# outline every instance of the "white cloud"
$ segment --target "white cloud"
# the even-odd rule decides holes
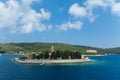
[[[40,19],[42,19],[45,20],[43,19],[49,20],[51,15],[51,13],[49,12],[47,12],[43,9],[45,8],[41,8],[40,10],[41,14],[39,15]]]
[[[73,29],[80,30],[83,24],[83,23],[79,21],[73,22],[69,21],[60,25],[59,30],[65,30],[65,31],[69,29]]]
[[[92,22],[95,20],[96,16],[94,16],[93,11],[93,9],[96,9],[98,7],[105,8],[109,5],[108,4],[107,0],[87,0],[84,4],[85,6],[86,11],[87,9],[87,18]]]
[[[39,11],[37,11],[31,7],[31,5],[32,3],[42,1],[40,0],[7,0],[4,2],[0,1],[0,28],[8,28],[10,29],[12,33],[30,33],[34,31],[38,31],[41,32],[47,30],[51,30],[53,29],[52,25],[47,24],[46,26],[45,22],[46,20],[50,20],[51,16],[51,13],[47,10],[43,8],[39,9]],[[66,20],[68,21],[62,24],[58,25],[60,30],[64,30],[73,29],[80,30],[82,28],[83,24],[84,21],[82,21],[84,18],[90,20],[91,22],[95,21],[96,17],[94,14],[94,10],[99,7],[99,8],[106,9],[109,7],[110,8],[112,13],[117,15],[120,16],[120,2],[118,2],[115,0],[87,0],[82,4],[80,5],[77,3],[72,4],[69,9],[68,12],[72,17],[72,20]]]
[[[33,3],[34,2],[40,2],[42,0],[22,0],[22,1],[25,5],[29,5]]]
[[[80,5],[77,3],[73,4],[69,9],[69,14],[73,15],[75,17],[85,17],[87,14],[85,7],[78,6]]]
[[[69,9],[69,14],[75,17],[76,18],[86,18],[90,20],[92,22],[95,20],[96,16],[95,17],[93,11],[94,13],[94,9],[99,8],[97,7],[104,9],[110,7],[111,8],[115,3],[116,5],[116,1],[114,0],[88,0],[82,4],[84,5],[82,6],[81,6],[77,3],[71,5]],[[118,9],[115,11],[118,12]]]
[[[100,8],[104,10],[105,9],[110,8],[111,9],[112,7],[112,13],[116,14],[120,16],[120,3],[117,3],[116,0],[87,0],[82,4],[81,5],[83,6],[81,6],[77,3],[72,4],[69,9],[68,13],[72,16],[72,20],[76,20],[78,22],[72,23],[69,21],[65,23],[60,25],[60,29],[63,30],[73,29],[77,29],[80,30],[82,28],[83,24],[84,21],[81,20],[86,19],[87,19],[91,22],[94,22],[97,16],[94,15],[94,10],[98,8]]]
[[[85,3],[86,9],[88,9],[88,15],[90,12],[91,16],[93,16],[94,18],[93,11],[96,7],[104,8],[102,9],[109,8],[110,8],[112,13],[117,15],[120,16],[120,2],[119,2],[116,0],[87,0]]]
[[[48,25],[47,29],[48,27],[48,30],[52,30],[53,29],[52,25]]]
[[[6,3],[4,3],[0,2],[0,28],[11,26],[13,26],[16,22],[17,18],[19,17],[20,13],[17,13],[19,9],[17,8],[19,8],[17,3],[12,0]]]
[[[47,26],[46,25],[42,23],[42,21],[47,20],[49,20],[51,16],[51,14],[48,10],[47,12],[44,8],[41,8],[39,12],[38,12],[31,8],[33,7],[29,6],[34,2],[37,1],[41,1],[39,0],[22,0],[21,2],[17,0],[9,0],[5,2],[3,3],[4,2],[0,2],[0,28],[9,28],[14,31],[10,31],[13,32],[28,33],[29,33],[35,30],[37,30],[41,32],[42,31],[46,30],[48,28],[46,28]]]
[[[93,22],[95,20],[96,16],[94,16],[94,12],[93,14],[94,9],[99,8],[97,7],[104,9],[105,9],[109,7],[111,8],[111,5],[112,7],[115,3],[115,0],[87,0],[84,4],[88,12],[87,11],[88,15],[88,19]]]
[[[24,25],[22,29],[22,33],[29,33],[35,30],[37,30],[41,32],[41,31],[45,31],[47,28],[45,27],[47,27],[44,23],[43,25],[41,21],[45,20],[49,20],[50,18],[50,14],[51,16],[50,12],[46,12],[43,8],[41,9],[40,10],[41,13],[38,13],[33,10],[29,11],[29,13],[25,15],[24,16],[21,21],[21,24],[25,24]],[[25,30],[24,31],[24,29],[25,29]]]
[[[92,9],[98,7],[106,8],[107,7],[113,4],[114,2],[114,0],[88,0],[83,4],[85,4],[87,8]]]
[[[112,8],[112,13],[117,15],[120,16],[120,3],[117,3],[113,5]]]
[[[33,24],[31,23],[29,23],[27,24],[22,27],[22,31],[20,32],[25,33],[29,33],[33,31],[33,26],[32,28]]]

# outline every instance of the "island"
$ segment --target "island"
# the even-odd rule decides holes
[[[40,65],[45,64],[59,64],[72,63],[80,63],[87,62],[91,62],[91,60],[86,58],[87,59],[68,59],[54,60],[48,60],[50,59],[42,60],[27,60],[29,59],[25,60],[22,60],[18,58],[15,58],[15,62],[16,61],[20,63],[33,64],[42,64]]]
[[[25,63],[29,64],[27,63],[31,64],[29,63],[34,64],[54,64],[69,63],[80,63],[93,61],[91,60],[87,57],[85,55],[81,55],[81,53],[77,50],[72,50],[62,51],[56,50],[56,52],[53,45],[51,48],[51,51],[46,51],[38,53],[32,52],[33,53],[28,53],[23,57],[13,59],[17,62],[21,63]]]

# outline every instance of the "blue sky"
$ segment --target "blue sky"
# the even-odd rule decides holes
[[[112,47],[120,47],[120,1],[118,0],[0,0],[0,42],[2,43],[17,42],[52,42],[67,43],[77,45],[81,45],[97,47],[105,48]]]

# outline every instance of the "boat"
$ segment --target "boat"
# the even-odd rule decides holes
[[[42,66],[46,64],[44,63],[39,64]]]

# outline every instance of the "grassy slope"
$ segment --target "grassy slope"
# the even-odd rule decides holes
[[[87,49],[95,49],[99,52],[97,53],[106,53],[110,52],[115,53],[120,53],[120,48],[115,48],[105,49],[92,47],[84,46],[74,45],[59,43],[41,43],[35,42],[37,43],[12,43],[4,44],[0,44],[0,50],[4,50],[4,51],[13,53],[14,52],[21,52],[19,51],[27,52],[31,52],[36,51],[34,52],[39,52],[47,50],[50,51],[51,50],[51,46],[54,46],[55,50],[64,50],[62,51],[67,50],[78,50],[82,53],[85,53]]]

